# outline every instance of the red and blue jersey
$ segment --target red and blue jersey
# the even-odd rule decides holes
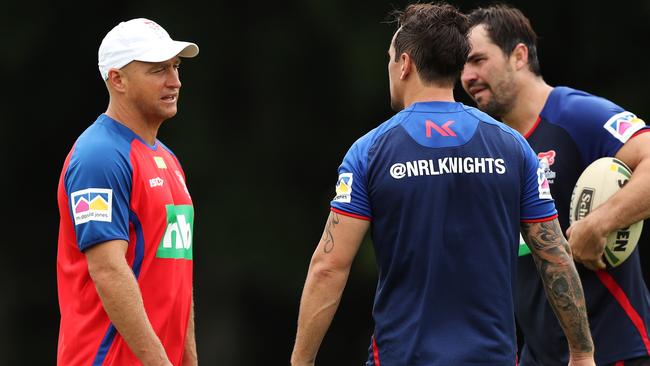
[[[536,156],[524,138],[515,131],[476,109],[458,103],[428,102],[413,104],[356,141],[349,150],[339,168],[339,176],[331,209],[341,214],[372,221],[371,232],[378,268],[378,280],[373,311],[375,326],[366,365],[438,365],[493,366],[514,365],[516,357],[516,331],[514,315],[514,293],[520,222],[546,221],[556,217],[556,211],[544,176]]]
[[[602,157],[615,156],[624,143],[635,135],[649,131],[644,122],[632,113],[605,99],[577,90],[565,87],[555,87],[551,93],[538,119],[538,123],[526,136],[543,167],[559,212],[559,221],[565,232],[569,225],[569,210],[572,191],[582,171],[592,162]],[[578,269],[585,295],[590,326],[595,348],[595,357],[597,365],[604,365],[627,359],[650,355],[650,296],[644,282],[637,248],[624,264],[605,271],[591,271],[578,264]],[[516,315],[524,336],[524,342],[520,362],[522,366],[556,366],[568,364],[568,345],[562,329],[544,295],[542,284],[531,256],[523,250],[519,262]],[[639,243],[639,246],[646,246],[650,243]],[[647,236],[642,236],[642,240],[647,240]]]
[[[179,161],[170,150],[157,140],[152,147],[124,125],[102,114],[77,140],[65,161],[58,185],[58,202],[60,217],[57,263],[58,294],[61,317],[57,361],[58,365],[136,365],[140,364],[107,316],[89,273],[84,250],[110,240],[124,240],[128,242],[126,258],[138,282],[147,316],[173,364],[181,365],[192,299],[192,240],[194,210]]]

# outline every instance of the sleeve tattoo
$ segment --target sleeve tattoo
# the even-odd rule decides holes
[[[559,223],[557,219],[539,223],[522,223],[521,229],[524,239],[530,247],[537,269],[544,285],[548,300],[560,323],[573,349],[578,352],[593,352],[593,345],[591,339],[583,290],[571,253],[568,243],[562,233]]]
[[[329,253],[333,250],[335,242],[334,237],[332,231],[339,222],[338,212],[331,212],[328,218],[322,239],[321,239],[324,243],[323,249],[325,253]]]

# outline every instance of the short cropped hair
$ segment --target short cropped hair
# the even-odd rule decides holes
[[[395,54],[395,61],[399,61],[399,55],[406,52],[412,58],[422,81],[426,83],[435,83],[445,85],[453,85],[461,73],[470,51],[470,44],[467,36],[469,28],[469,18],[452,5],[441,3],[411,4],[403,11],[395,11],[393,15],[398,25],[398,30],[394,40]]]
[[[505,55],[510,55],[511,53],[519,43],[525,44],[528,49],[528,58],[529,68],[536,76],[541,76],[541,70],[537,54],[537,43],[538,37],[533,29],[529,20],[519,9],[510,6],[506,4],[496,4],[484,8],[480,7],[474,10],[469,14],[470,24],[471,28],[483,24],[487,32],[493,43],[499,47]]]

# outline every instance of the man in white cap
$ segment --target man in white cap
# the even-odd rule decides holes
[[[109,107],[76,141],[65,161],[58,186],[58,202],[60,217],[57,264],[58,293],[61,316],[57,361],[58,365],[197,365],[193,303],[193,204],[185,183],[185,176],[175,155],[156,138],[160,124],[177,114],[177,103],[181,86],[178,69],[181,57],[195,57],[198,53],[197,44],[172,40],[166,31],[153,21],[141,18],[120,23],[107,34],[99,47],[98,67],[110,95]]]

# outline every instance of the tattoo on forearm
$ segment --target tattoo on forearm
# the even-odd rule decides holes
[[[538,223],[523,223],[521,228],[523,235],[531,249],[532,254],[546,291],[548,300],[565,332],[574,350],[578,352],[593,352],[593,345],[591,340],[587,317],[586,304],[580,280],[571,256],[570,248],[562,233],[560,226],[557,220]]]
[[[332,233],[332,229],[338,224],[339,224],[339,220],[338,213],[334,212],[331,212],[327,223],[324,231],[322,240],[324,241],[324,245],[323,249],[325,253],[329,253],[333,250],[335,242],[334,237]]]

